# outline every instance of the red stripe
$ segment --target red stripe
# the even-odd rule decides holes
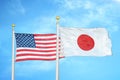
[[[31,52],[55,52],[57,50],[38,50],[26,49],[20,49],[16,51],[18,52],[22,52],[26,51]]]
[[[56,42],[46,42],[46,43],[42,43],[42,42],[35,42],[36,44],[43,44],[43,45],[56,44]],[[59,42],[59,43],[61,43]],[[59,45],[60,45],[60,44]]]
[[[31,60],[40,60],[49,61],[56,60],[56,58],[46,58],[48,59],[42,58],[25,58],[21,59],[16,59],[16,62],[24,61]],[[59,58],[63,58],[65,57],[61,57]]]
[[[49,61],[57,59],[55,58],[48,59],[40,58],[25,58],[23,59],[16,59],[16,62],[22,61],[33,60],[40,60]]]
[[[53,36],[57,34],[55,34],[34,34],[34,36]]]
[[[36,46],[36,48],[56,48],[56,46],[45,46],[47,47],[40,46]]]
[[[34,54],[26,53],[28,54],[21,53],[23,54],[16,54],[16,57],[23,56],[55,56],[57,54]]]
[[[47,41],[52,40],[56,40],[58,38],[35,38],[36,41]],[[59,39],[60,41],[60,38]]]

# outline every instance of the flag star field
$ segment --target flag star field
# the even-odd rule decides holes
[[[17,34],[17,32],[15,36],[16,36],[17,47],[35,47],[34,35],[32,34]],[[21,43],[22,43],[22,44],[21,45]]]
[[[55,62],[56,49],[55,44],[56,46],[56,16],[60,16],[60,20],[59,25],[60,23],[61,28],[77,28],[75,29],[84,28],[82,29],[87,28],[85,29],[92,28],[90,29],[97,28],[104,28],[108,31],[109,37],[111,41],[112,47],[111,46],[112,55],[106,56],[68,56],[60,59],[59,64],[59,80],[120,80],[120,41],[120,4],[120,0],[0,0],[0,80],[11,80],[12,56],[12,26],[10,26],[14,23],[16,25],[14,29],[15,31],[15,60],[19,62],[15,62],[15,80],[55,80],[56,74],[56,60]],[[77,44],[78,48],[85,50],[80,54],[85,55],[84,51],[86,51],[95,50],[96,45],[96,41],[101,45],[105,45],[107,46],[111,44],[103,44],[105,39],[106,38],[102,39],[98,36],[94,38],[93,35],[95,36],[97,34],[91,34],[90,30],[85,32],[81,35],[77,35],[76,42],[76,44],[72,43],[67,47],[73,46]],[[49,41],[46,40],[40,41],[35,40],[38,36],[41,37],[41,34],[52,34],[53,36],[51,38],[53,41],[48,45],[46,45]],[[69,40],[66,41],[71,42],[75,42],[70,40],[75,33],[76,35],[78,31],[70,31],[74,34],[69,34],[69,33],[65,31],[66,35],[67,34],[71,36],[66,36]],[[107,54],[108,51],[104,48],[100,49]],[[68,52],[74,52],[71,48],[65,51]],[[41,42],[45,42],[45,46],[40,46]],[[44,48],[42,47],[50,47],[46,50],[40,50]],[[36,48],[32,50],[29,54],[29,48]],[[99,52],[98,51],[94,51],[94,54],[99,54]],[[103,33],[98,32],[104,37],[104,33]],[[48,52],[45,55],[46,51],[51,51],[53,52]],[[53,45],[52,50],[50,46],[49,45]],[[23,47],[30,47],[26,49],[24,48],[23,50]],[[45,35],[43,35],[44,39],[46,39]],[[30,54],[34,51],[37,51],[33,53],[35,54]],[[42,53],[38,55],[39,51],[40,52]],[[37,48],[41,48],[38,51]],[[86,34],[85,33],[90,33],[88,34],[90,35]],[[25,54],[20,54],[23,53]]]

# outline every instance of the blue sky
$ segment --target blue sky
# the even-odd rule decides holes
[[[89,28],[98,27],[102,27],[107,29],[112,42],[112,51],[113,55],[112,56],[100,57],[80,57],[82,56],[74,57],[68,57],[60,60],[60,80],[120,80],[120,63],[119,65],[120,59],[120,48],[119,44],[120,38],[120,9],[120,0],[0,0],[0,53],[0,80],[11,80],[11,43],[12,33],[11,24],[16,23],[15,32],[28,33],[56,33],[56,20],[55,18],[58,14],[61,18],[60,21],[60,25],[66,27],[80,27],[86,28],[91,27]],[[55,61],[27,61],[23,62],[15,63],[15,80],[55,80]]]

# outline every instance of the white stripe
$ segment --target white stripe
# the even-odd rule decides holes
[[[41,38],[45,39],[50,38],[56,38],[56,35],[52,35],[54,36],[34,36],[34,38]]]
[[[32,52],[28,51],[24,51],[22,52],[17,52],[17,54],[25,54],[29,53],[34,54],[56,54],[56,51],[52,52]]]
[[[56,44],[50,44],[48,45],[36,44],[36,46],[48,47],[52,46],[56,46]]]
[[[33,48],[34,49],[28,48],[20,48],[16,50],[25,49],[36,50],[56,50],[56,48],[35,48],[37,49]]]
[[[17,56],[16,59],[20,59],[29,58],[38,58],[49,59],[56,58],[56,56]],[[61,55],[60,57],[62,57]]]

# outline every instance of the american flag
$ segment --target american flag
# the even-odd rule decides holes
[[[16,62],[20,61],[33,60],[49,60],[47,61],[52,60],[56,60],[56,34],[31,34],[19,33],[15,33],[16,43],[16,48],[17,46],[16,50],[17,54],[16,52]],[[59,57],[62,58],[65,56],[62,56],[59,52]],[[59,42],[60,43],[60,40],[59,38]],[[61,45],[59,44],[59,46]]]

